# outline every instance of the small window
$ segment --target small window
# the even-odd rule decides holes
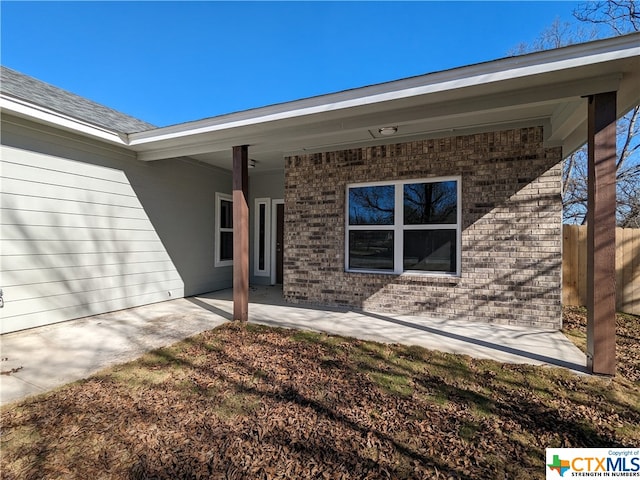
[[[346,269],[352,271],[391,273],[415,272],[460,275],[460,178],[446,178],[370,184],[356,184],[347,186]]]
[[[216,193],[216,205],[215,252],[215,267],[230,266],[233,264],[233,206],[232,197],[228,195],[220,193]]]
[[[271,219],[270,210],[271,202],[270,198],[257,198],[255,201],[255,218],[254,223],[255,227],[254,248],[254,274],[257,276],[271,276],[270,265],[270,251],[271,253],[270,243],[271,238],[270,231]]]

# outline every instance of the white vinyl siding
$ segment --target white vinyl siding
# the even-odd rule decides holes
[[[125,173],[121,170],[3,146],[1,161],[0,259],[1,271],[0,286],[4,292],[5,306],[0,311],[0,331],[4,333],[184,296],[184,283],[147,215]]]

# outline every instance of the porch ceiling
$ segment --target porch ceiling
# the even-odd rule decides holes
[[[234,145],[249,145],[249,157],[258,163],[252,173],[283,168],[283,156],[298,153],[307,153],[470,133],[520,126],[544,125],[547,146],[561,146],[566,155],[586,142],[587,101],[583,96],[618,90],[618,111],[621,115],[640,102],[640,33],[625,36],[499,60],[361,88],[133,134],[128,137],[128,146],[138,152],[138,158],[147,161],[187,156],[227,169],[231,169],[231,150]],[[382,138],[377,129],[385,126],[398,126],[398,134]]]

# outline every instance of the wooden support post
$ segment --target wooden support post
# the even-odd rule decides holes
[[[248,197],[248,146],[233,146],[233,170],[232,174],[233,180],[233,319],[246,322],[248,318],[249,274],[249,220]]]
[[[615,375],[616,359],[615,327],[616,297],[615,282],[616,276],[615,267],[616,158],[616,91],[589,96],[588,113],[588,198],[587,221],[587,366],[594,374]]]

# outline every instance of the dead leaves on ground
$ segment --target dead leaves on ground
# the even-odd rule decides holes
[[[2,411],[2,478],[186,479],[207,478],[233,479],[544,478],[544,448],[550,446],[610,446],[636,443],[640,438],[640,411],[628,407],[632,399],[614,403],[602,392],[608,388],[603,380],[577,376],[560,370],[500,364],[433,352],[414,347],[388,346],[311,333],[229,324],[83,381]]]
[[[624,377],[633,382],[640,382],[640,316],[621,313],[616,313],[616,344],[617,372]],[[569,334],[581,339],[583,344],[586,345],[586,309],[583,307],[563,307],[563,330]]]

